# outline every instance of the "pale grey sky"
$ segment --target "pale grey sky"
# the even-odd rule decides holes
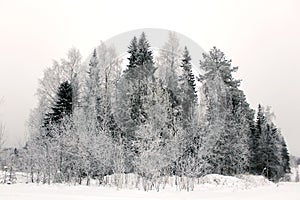
[[[172,30],[181,33],[197,42],[206,52],[213,46],[220,48],[227,56],[233,60],[233,64],[239,66],[239,71],[235,77],[243,79],[242,86],[252,107],[256,108],[258,103],[271,106],[277,117],[276,121],[287,141],[291,153],[300,155],[300,128],[299,124],[300,103],[300,81],[298,77],[300,73],[300,1],[295,0],[269,1],[262,1],[258,0],[246,1],[239,0],[233,1],[213,1],[190,0],[180,1],[155,0],[147,1],[92,1],[88,0],[76,1],[51,0],[47,1],[33,0],[22,1],[10,0],[0,0],[0,95],[4,100],[0,107],[0,118],[6,125],[7,145],[16,145],[24,138],[25,130],[25,122],[28,118],[29,112],[36,104],[35,94],[38,84],[38,78],[42,77],[43,70],[52,64],[52,59],[58,59],[65,56],[68,49],[73,46],[78,47],[85,58],[101,40],[106,40],[120,33],[140,28],[160,28]]]

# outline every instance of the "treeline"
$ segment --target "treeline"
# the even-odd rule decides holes
[[[227,60],[223,52],[214,47],[208,53],[204,53],[199,66],[192,66],[190,54],[187,47],[182,49],[175,34],[170,32],[168,40],[155,58],[144,33],[138,37],[134,37],[128,47],[128,63],[125,70],[122,69],[122,62],[112,47],[108,47],[103,43],[91,54],[88,64],[82,63],[79,51],[75,49],[69,50],[68,58],[54,62],[52,67],[46,70],[38,88],[39,104],[32,112],[28,124],[30,136],[24,148],[18,151],[19,169],[28,173],[31,182],[71,182],[81,184],[83,179],[89,184],[91,178],[99,179],[100,185],[105,175],[135,173],[141,178],[145,189],[150,189],[155,184],[159,184],[162,177],[169,176],[186,177],[193,183],[194,178],[213,173],[225,175],[234,175],[248,173],[266,176],[270,180],[277,181],[290,171],[287,147],[283,137],[273,121],[271,111],[259,105],[256,120],[254,110],[250,108],[243,91],[239,88],[241,80],[236,80],[232,75],[238,68],[231,66],[231,60]],[[194,74],[193,67],[201,68],[203,74]]]

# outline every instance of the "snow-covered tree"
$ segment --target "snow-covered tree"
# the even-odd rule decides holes
[[[112,167],[113,142],[111,137],[106,133],[99,129],[96,122],[97,119],[92,116],[86,115],[83,110],[79,110],[74,114],[73,121],[73,126],[71,130],[68,145],[70,145],[70,151],[74,157],[72,160],[73,168],[78,175],[79,181],[77,182],[81,183],[82,178],[87,177],[87,185],[89,185],[91,177],[99,179],[99,182],[102,182],[102,178],[110,172]]]
[[[162,46],[156,59],[157,72],[158,76],[163,82],[163,84],[177,96],[179,95],[178,86],[178,75],[180,71],[179,67],[181,64],[182,51],[180,47],[179,40],[175,32],[169,32],[169,34],[168,41]]]
[[[85,109],[87,113],[94,113],[94,114],[98,121],[98,126],[104,131],[111,131],[112,136],[116,134],[116,123],[113,115],[112,114],[112,105],[115,100],[115,95],[116,82],[119,78],[120,74],[120,66],[121,60],[117,56],[115,50],[112,46],[108,47],[102,42],[99,47],[95,49],[90,59],[88,70],[88,76],[86,77],[85,96]]]
[[[70,116],[72,114],[73,104],[73,96],[72,87],[70,83],[66,81],[61,84],[58,89],[57,96],[53,106],[51,109],[52,110],[51,112],[46,114],[44,126],[46,127],[52,123],[59,123],[61,119],[62,119],[66,116]]]
[[[242,91],[238,89],[240,81],[233,78],[232,73],[236,71],[237,67],[231,67],[231,60],[227,60],[223,52],[214,47],[208,54],[203,54],[203,59],[200,63],[200,67],[204,71],[204,75],[200,75],[199,79],[202,83],[203,91],[205,95],[205,99],[207,106],[206,115],[206,119],[208,123],[206,129],[210,146],[211,148],[209,158],[208,158],[212,168],[212,172],[228,175],[240,173],[244,172],[248,167],[248,161],[249,143],[248,139],[250,134],[251,116],[252,111],[249,106]]]
[[[127,158],[128,169],[126,170],[133,171],[133,168],[132,164],[133,158],[137,152],[133,145],[134,141],[136,140],[135,136],[135,132],[139,126],[145,123],[149,118],[148,108],[150,103],[151,85],[155,83],[154,73],[156,69],[154,66],[152,51],[144,33],[143,32],[138,40],[134,37],[130,44],[128,52],[129,54],[129,64],[127,67],[118,83],[117,89],[118,89],[117,93],[118,97],[117,102],[116,117],[124,134],[123,135],[124,148],[125,148],[128,159]],[[125,107],[128,110],[124,110]]]
[[[283,136],[280,137],[281,149],[281,158],[283,170],[284,173],[291,173],[290,162],[290,158],[288,150],[287,145]]]
[[[289,165],[285,165],[282,163],[287,162],[282,160],[282,137],[279,133],[278,129],[273,122],[273,118],[274,114],[270,112],[270,108],[265,109],[259,104],[256,123],[255,136],[256,147],[253,151],[253,160],[252,162],[254,173],[261,174],[274,181],[278,181],[282,177],[284,176]]]
[[[116,82],[120,79],[121,73],[121,64],[122,60],[117,56],[114,46],[107,46],[102,42],[98,48],[98,52],[100,73],[100,93],[102,96],[100,101],[101,107],[100,112],[102,116],[101,119],[101,126],[102,130],[106,132],[110,132],[110,135],[115,139],[119,134],[118,126],[113,115],[113,104],[115,100],[116,90]]]
[[[169,176],[174,176],[176,187],[180,189],[193,190],[195,179],[209,173],[232,175],[248,172],[255,174],[262,174],[272,180],[278,180],[290,171],[288,150],[284,139],[274,122],[270,110],[259,107],[256,121],[254,121],[254,113],[247,102],[244,92],[239,88],[241,80],[236,80],[233,75],[237,68],[231,66],[231,60],[227,60],[223,52],[214,47],[208,54],[204,54],[200,64],[203,74],[198,77],[200,85],[196,92],[195,77],[192,70],[191,58],[187,46],[182,53],[175,33],[169,33],[169,39],[159,52],[156,63],[145,33],[141,33],[140,38],[134,37],[129,46],[129,63],[122,74],[120,61],[114,48],[101,43],[92,53],[87,64],[82,65],[79,51],[75,49],[69,50],[68,58],[57,61],[45,71],[44,76],[40,81],[38,92],[38,105],[31,113],[28,123],[29,137],[24,148],[16,150],[11,157],[15,166],[27,172],[29,182],[40,182],[44,183],[65,182],[83,184],[89,185],[92,179],[98,179],[99,184],[106,184],[110,174],[114,174],[111,184],[116,184],[119,189],[129,181],[125,178],[131,175],[137,177],[135,186],[143,186],[144,190],[164,188]],[[20,167],[21,161],[25,167]]]
[[[182,106],[183,111],[182,113],[182,117],[185,122],[184,124],[185,128],[187,126],[187,122],[190,120],[193,115],[195,108],[196,110],[197,98],[197,93],[195,87],[196,87],[194,73],[193,75],[192,69],[191,58],[188,50],[186,46],[183,53],[183,55],[182,62],[180,66],[182,69],[182,74],[179,79],[180,87],[180,95],[181,97],[180,102]]]
[[[136,140],[134,144],[138,153],[137,154],[134,160],[134,165],[137,171],[143,178],[144,189],[147,190],[155,185],[157,190],[159,187],[161,175],[172,175],[170,168],[179,156],[180,152],[182,132],[178,129],[175,134],[173,131],[173,127],[169,127],[168,112],[171,107],[168,91],[160,84],[156,85],[152,85],[152,89],[148,92],[150,103],[149,101],[148,114],[148,120],[137,129],[136,134]]]
[[[43,102],[43,109],[48,112],[55,100],[56,96],[57,89],[61,83],[67,81],[71,84],[73,89],[73,93],[74,105],[77,105],[80,100],[81,82],[83,75],[83,68],[81,62],[81,55],[78,49],[73,48],[69,50],[67,55],[67,59],[62,59],[59,61],[54,60],[53,65],[45,70],[43,78],[39,80],[39,87],[37,93],[39,98],[39,102]]]
[[[169,100],[171,104],[170,110],[168,110],[169,126],[175,127],[179,126],[178,122],[181,116],[182,112],[182,107],[180,103],[180,99],[181,95],[180,93],[179,82],[178,83],[179,78],[178,75],[182,73],[180,67],[182,60],[182,51],[180,47],[179,40],[175,32],[169,32],[168,40],[162,47],[159,51],[159,55],[156,57],[157,75],[159,79],[167,90],[169,94]],[[174,127],[174,133],[176,130]]]

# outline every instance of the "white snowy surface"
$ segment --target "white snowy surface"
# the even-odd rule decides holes
[[[90,186],[78,186],[56,185],[17,184],[9,185],[0,185],[0,200],[32,200],[36,199],[41,200],[57,200],[61,199],[68,200],[75,200],[84,199],[88,200],[101,199],[109,200],[124,199],[128,200],[143,199],[150,200],[154,199],[177,200],[199,199],[220,200],[238,200],[242,199],[265,200],[300,199],[300,184],[296,183],[281,183],[278,185],[274,184],[274,185],[265,186],[244,190],[228,188],[210,190],[198,188],[194,191],[190,192],[184,191],[177,191],[171,188],[166,189],[159,192],[153,191],[146,192],[134,189],[130,190],[122,189],[121,191],[114,188]]]
[[[212,174],[201,178],[193,191],[188,192],[184,190],[179,191],[176,187],[167,186],[166,189],[159,191],[152,191],[144,192],[143,190],[133,189],[121,189],[119,190],[114,187],[92,186],[79,186],[58,184],[46,185],[30,184],[20,183],[8,185],[6,184],[0,184],[0,200],[53,200],[53,199],[58,200],[77,200],[81,199],[90,200],[118,200],[116,199],[134,200],[139,199],[154,200],[152,199],[177,200],[199,199],[204,200],[240,200],[242,199],[265,200],[300,199],[300,184],[292,182],[284,182],[277,184],[272,183],[260,176],[243,175],[238,177],[221,176],[221,175]]]

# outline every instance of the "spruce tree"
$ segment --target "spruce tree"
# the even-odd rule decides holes
[[[285,173],[291,173],[290,163],[290,159],[287,147],[285,140],[282,135],[281,140],[281,156],[283,171]]]
[[[65,81],[59,86],[55,103],[51,110],[52,110],[50,113],[46,114],[44,121],[44,125],[48,130],[49,128],[48,126],[52,124],[59,124],[62,119],[67,116],[71,116],[72,114],[72,102],[73,104],[72,95],[72,88],[71,84],[67,81]]]
[[[284,176],[285,172],[282,159],[282,145],[280,135],[277,128],[270,117],[269,110],[265,111],[260,104],[258,110],[256,124],[255,126],[256,128],[254,137],[251,138],[254,149],[252,149],[253,158],[251,163],[253,172],[256,174],[263,175],[269,179],[273,181],[277,181]]]
[[[137,60],[137,64],[139,67],[139,77],[147,81],[154,81],[154,74],[156,70],[156,69],[154,66],[153,56],[153,52],[150,49],[150,45],[148,41],[144,32],[143,32],[140,37],[138,43]]]
[[[179,79],[180,83],[181,97],[181,103],[183,110],[183,120],[188,121],[190,120],[193,114],[195,107],[197,103],[197,95],[195,87],[196,87],[194,73],[193,75],[192,69],[191,58],[188,50],[186,46],[183,53],[183,56],[182,63],[180,67],[182,68],[182,74]]]
[[[125,68],[124,74],[126,75],[126,79],[136,79],[138,76],[136,69],[137,67],[137,62],[138,44],[136,36],[135,35],[133,39],[132,39],[128,48],[129,58],[128,56],[129,65],[128,63],[126,70]]]
[[[263,175],[264,175],[269,179],[274,181],[278,181],[283,175],[282,167],[280,164],[281,159],[280,154],[280,150],[278,144],[278,136],[277,129],[273,124],[269,124],[267,123],[264,131],[260,141],[261,142],[260,147],[261,155],[260,159],[263,165],[264,169]]]
[[[137,125],[144,123],[147,118],[147,114],[144,109],[144,102],[147,95],[148,85],[154,83],[154,73],[156,68],[154,66],[152,51],[150,50],[150,46],[148,41],[147,41],[145,33],[142,33],[139,39],[137,41],[136,37],[133,38],[130,44],[128,52],[130,54],[128,59],[129,63],[126,70],[125,69],[123,78],[126,80],[122,83],[126,84],[126,90],[131,90],[127,92],[127,100],[130,101],[130,117],[134,122]]]
[[[133,159],[139,151],[133,145],[137,139],[135,133],[139,128],[142,125],[146,123],[149,117],[149,108],[153,103],[151,100],[152,89],[155,82],[154,74],[156,69],[154,66],[152,51],[150,49],[150,45],[143,32],[138,40],[135,36],[130,43],[128,52],[129,54],[129,63],[120,80],[118,87],[118,92],[119,96],[117,113],[116,116],[121,123],[120,126],[122,129],[124,134],[122,139],[126,150],[127,158],[127,171],[131,172],[134,170],[133,163]],[[125,111],[124,108],[128,108]]]
[[[72,114],[72,88],[71,84],[67,81],[61,84],[58,90],[57,97],[57,101],[56,101],[54,106],[52,109],[53,111],[54,121],[58,120],[58,119]]]
[[[261,174],[264,168],[265,167],[261,166],[259,150],[259,141],[263,131],[263,127],[265,122],[265,117],[264,117],[262,108],[260,104],[258,105],[258,109],[257,116],[255,126],[255,132],[254,130],[250,137],[250,150],[251,154],[250,167],[251,172],[255,174]]]

